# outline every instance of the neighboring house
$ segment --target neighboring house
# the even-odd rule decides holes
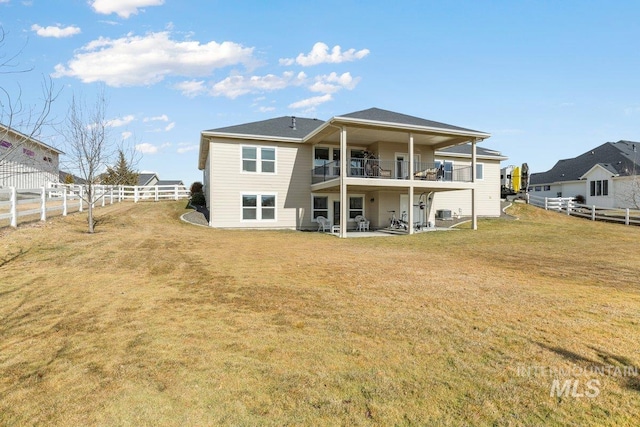
[[[19,189],[33,189],[45,186],[50,182],[58,182],[59,166],[59,155],[64,153],[57,149],[20,132],[0,124],[0,187],[15,187]]]
[[[159,180],[157,174],[153,173],[142,173],[138,174],[138,181],[137,185],[140,186],[152,186],[156,185]]]
[[[640,208],[640,183],[638,179],[638,173],[640,169],[639,142],[621,140],[617,142],[608,142],[571,159],[560,160],[547,172],[530,174],[529,193],[534,196],[547,197],[572,197],[583,196],[587,205],[595,205],[599,207],[618,208]]]
[[[158,186],[177,186],[181,189],[186,190],[186,188],[182,180],[158,180],[155,185]]]
[[[332,118],[328,121],[291,117],[285,117],[203,131],[201,135],[198,168],[203,171],[204,190],[210,214],[210,226],[224,228],[271,228],[318,229],[317,216],[323,216],[339,227],[340,235],[344,237],[347,229],[355,228],[354,218],[361,214],[368,218],[373,229],[387,227],[393,210],[399,218],[405,211],[413,233],[414,224],[433,223],[437,209],[449,210],[472,218],[475,229],[477,216],[500,216],[500,161],[505,159],[498,152],[477,148],[476,144],[491,136],[486,133],[384,110],[373,108]]]

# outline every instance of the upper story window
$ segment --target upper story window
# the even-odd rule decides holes
[[[276,173],[276,147],[242,146],[242,172],[263,173]]]
[[[12,144],[10,142],[3,140],[1,140],[0,143],[0,147],[4,148],[8,148],[7,149],[12,147]]]
[[[23,154],[24,154],[30,157],[34,157],[35,156],[35,152],[26,148],[23,148]]]
[[[483,180],[484,178],[484,164],[480,163],[476,163],[476,179],[479,180]]]

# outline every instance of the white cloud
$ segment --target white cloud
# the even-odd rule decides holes
[[[156,146],[149,143],[143,143],[135,145],[135,150],[144,154],[154,154],[158,152],[159,148]]]
[[[199,80],[201,81],[190,80],[192,81],[186,81],[178,83],[174,87],[177,89],[185,96],[192,98],[199,95],[204,94],[207,92],[205,81]]]
[[[192,144],[181,143],[180,146],[176,151],[180,154],[184,154],[184,153],[197,150],[200,146]]]
[[[275,110],[275,107],[267,107],[263,106],[258,108],[258,111],[263,113],[270,112]]]
[[[312,92],[327,93],[334,93],[344,88],[350,90],[352,90],[359,82],[361,78],[353,78],[349,72],[344,73],[340,75],[334,72],[328,75],[323,75],[315,77],[315,81],[309,88]]]
[[[100,38],[85,45],[66,65],[57,64],[52,77],[75,77],[86,83],[101,81],[112,87],[151,85],[157,83],[170,76],[208,76],[216,69],[239,64],[249,66],[256,63],[252,56],[254,48],[246,48],[239,44],[231,42],[218,43],[214,41],[204,44],[197,41],[176,41],[171,39],[169,32],[159,32],[140,36],[129,35],[118,39]]]
[[[123,141],[129,139],[133,134],[132,132],[126,131],[124,132],[122,132],[121,135]]]
[[[79,27],[71,26],[66,27],[54,26],[41,27],[40,25],[34,24],[31,26],[31,30],[36,32],[36,34],[42,37],[49,37],[60,38],[69,37],[81,33],[81,29]]]
[[[139,10],[140,9],[147,6],[159,6],[164,4],[164,0],[95,0],[89,2],[90,4],[97,13],[103,14],[107,14],[115,13],[122,18],[128,19],[133,13],[133,15],[138,14]]]
[[[171,122],[173,123],[170,123],[166,126],[164,130],[167,131],[168,131],[172,130],[175,126],[175,122]]]
[[[337,63],[348,62],[362,59],[370,53],[369,49],[364,49],[357,51],[353,48],[343,52],[339,45],[334,46],[329,53],[329,48],[325,43],[317,42],[314,45],[311,51],[308,55],[300,54],[295,59],[289,58],[279,59],[280,66],[281,65],[289,66],[294,64],[294,62],[302,66],[311,66],[326,63]]]
[[[120,118],[113,119],[106,122],[106,126],[109,127],[121,127],[127,125],[135,120],[135,116],[133,115],[127,115],[127,116]]]
[[[296,75],[292,72],[284,72],[281,77],[271,74],[263,76],[253,76],[249,77],[243,76],[231,76],[213,85],[209,90],[209,94],[213,96],[224,96],[233,100],[238,96],[250,93],[259,93],[280,90],[290,86],[299,86],[304,84],[307,78],[306,74],[302,72]]]
[[[165,114],[163,114],[163,115],[151,117],[145,117],[143,120],[143,122],[161,121],[168,122],[169,120],[168,116]]]
[[[289,108],[296,109],[304,109],[311,110],[316,107],[333,99],[331,94],[326,94],[324,95],[310,98],[293,103],[288,106]]]

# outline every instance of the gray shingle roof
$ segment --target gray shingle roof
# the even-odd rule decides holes
[[[293,138],[302,139],[325,123],[323,120],[288,116],[243,124],[207,130],[203,132],[236,134],[241,135],[254,135],[283,138]],[[338,116],[337,117],[356,119],[393,124],[420,126],[432,128],[470,132],[480,132],[469,129],[407,115],[377,108],[368,109]],[[292,122],[295,117],[295,130]]]
[[[469,129],[429,120],[377,108],[368,109],[343,115],[339,116],[340,117],[354,118],[364,120],[368,120],[387,123],[420,126],[435,128],[471,132],[480,132]]]
[[[237,134],[242,135],[256,135],[273,137],[302,139],[325,122],[321,120],[295,117],[295,130],[293,124],[294,117],[290,116],[284,116],[271,119],[226,127],[218,128],[205,131],[205,132]]]
[[[154,173],[142,173],[138,175],[138,186],[144,186],[148,184],[153,178],[158,176]]]
[[[560,160],[548,171],[540,173],[533,173],[530,177],[530,185],[548,184],[558,182],[578,180],[595,165],[599,164],[614,175],[626,176],[631,175],[635,172],[640,171],[640,143],[631,141],[622,140],[617,142],[607,142],[574,158]]]

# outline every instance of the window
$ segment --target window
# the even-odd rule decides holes
[[[364,215],[364,209],[363,211],[364,202],[364,198],[360,196],[356,197],[349,197],[349,218],[354,219],[358,215]]]
[[[329,219],[328,200],[328,196],[313,196],[313,209],[312,218],[315,220],[318,216],[322,216]]]
[[[242,195],[242,220],[255,220],[259,221],[264,220],[276,220],[276,196],[272,194],[254,194],[248,195]]]
[[[451,181],[453,177],[453,161],[445,161],[435,160],[435,166],[439,172],[437,178],[438,180]],[[442,176],[440,176],[440,170],[442,170]],[[443,165],[442,169],[439,168]]]
[[[608,196],[608,180],[596,180],[594,181],[590,181],[590,196]]]
[[[544,191],[550,191],[550,185],[545,185],[544,187]]]
[[[3,140],[1,140],[0,143],[0,147],[4,148],[8,148],[7,149],[12,147],[12,144],[10,142]]]
[[[477,163],[476,166],[476,179],[479,180],[483,180],[484,178],[484,164],[481,163]]]
[[[26,148],[23,148],[23,154],[25,154],[30,157],[34,157],[35,155],[35,153],[33,151]]]
[[[242,146],[242,172],[269,173],[276,173],[276,147],[266,147]]]
[[[338,147],[314,147],[314,174],[319,175],[339,175],[340,151]],[[333,162],[333,168],[325,166]]]
[[[542,187],[540,186],[535,186],[535,187],[534,191],[538,192],[541,191]]]

